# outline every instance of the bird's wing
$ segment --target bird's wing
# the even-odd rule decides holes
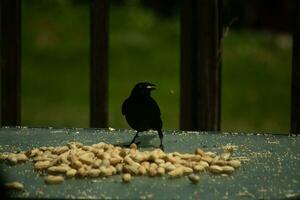
[[[161,114],[160,109],[158,105],[155,100],[151,98],[148,103],[149,105],[148,110],[149,108],[147,115],[151,120],[148,122],[151,129],[160,130],[161,130],[162,126]]]
[[[159,107],[155,100],[152,98],[150,98],[148,102],[149,102],[149,107],[151,110],[151,114],[152,112],[154,116],[161,116],[160,108]]]
[[[141,101],[137,100],[137,101],[130,98],[127,99],[123,102],[122,107],[122,114],[125,115],[147,116],[151,116],[153,117],[157,116],[157,117],[161,116],[161,113],[158,105],[154,99],[150,97],[151,98],[144,99]]]

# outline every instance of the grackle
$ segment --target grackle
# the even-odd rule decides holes
[[[159,107],[156,102],[151,96],[151,91],[155,89],[155,85],[150,83],[144,82],[136,84],[131,93],[129,97],[123,102],[122,107],[122,114],[125,115],[127,121],[130,127],[137,131],[136,134],[130,144],[134,143],[136,138],[138,137],[139,132],[146,131],[150,129],[155,130],[158,132],[160,140],[160,148],[162,149],[164,148],[163,143],[162,122],[161,117],[161,113]]]

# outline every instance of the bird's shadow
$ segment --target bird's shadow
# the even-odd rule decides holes
[[[136,144],[138,144],[138,147],[143,148],[159,148],[150,143],[150,141],[157,137],[156,135],[139,135],[139,136],[135,141]],[[127,146],[130,144],[131,140],[130,141],[113,144],[116,146],[126,147]]]

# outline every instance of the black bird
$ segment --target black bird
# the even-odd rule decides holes
[[[155,85],[150,83],[144,82],[136,84],[131,93],[129,97],[123,102],[122,107],[122,114],[125,115],[127,121],[131,128],[135,129],[137,132],[130,144],[134,143],[136,138],[138,137],[139,132],[146,131],[150,129],[155,130],[158,132],[160,140],[160,148],[162,149],[164,148],[163,143],[162,122],[161,117],[161,113],[159,107],[156,102],[151,96],[151,91],[155,89]]]

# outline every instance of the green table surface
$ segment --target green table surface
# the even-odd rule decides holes
[[[241,167],[229,176],[213,175],[207,172],[201,173],[199,184],[193,184],[185,177],[170,180],[167,176],[159,177],[148,177],[136,176],[129,185],[122,183],[120,175],[116,175],[108,178],[77,178],[67,179],[64,183],[57,185],[46,185],[41,177],[33,170],[31,162],[11,166],[1,161],[0,166],[1,171],[4,176],[5,181],[18,181],[24,183],[24,190],[11,192],[11,197],[18,198],[33,198],[70,199],[75,198],[84,199],[88,198],[95,199],[211,199],[300,199],[300,137],[281,134],[229,133],[207,132],[186,132],[164,131],[164,137],[165,152],[170,152],[174,151],[192,153],[199,147],[205,150],[221,153],[226,144],[236,145],[238,149],[234,152],[233,157],[246,157],[250,160],[243,162]],[[87,145],[102,142],[121,145],[126,144],[131,140],[135,133],[133,130],[84,129],[66,128],[62,129],[46,128],[29,128],[25,127],[7,128],[0,128],[0,152],[9,152],[21,150],[29,150],[35,147],[63,145],[71,141],[78,141]],[[156,132],[141,133],[138,139],[141,141],[140,150],[153,149],[159,145],[159,139]]]

